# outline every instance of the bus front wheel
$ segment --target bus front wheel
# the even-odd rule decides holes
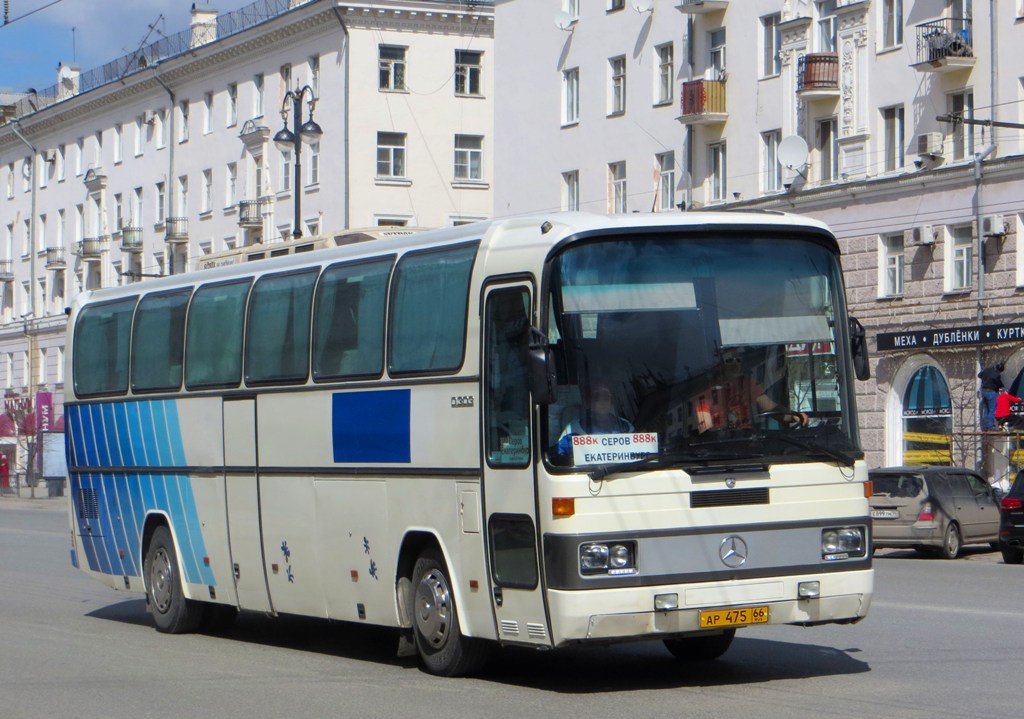
[[[703,636],[698,636],[664,640],[664,646],[678,659],[684,661],[708,661],[717,659],[727,651],[731,644],[735,635],[735,629],[727,629],[720,633]]]
[[[165,633],[188,633],[196,630],[201,622],[203,613],[203,604],[185,598],[179,574],[176,553],[170,532],[166,526],[161,525],[154,530],[147,549],[144,566],[148,607],[158,631]]]
[[[486,660],[487,654],[486,646],[479,640],[463,636],[461,632],[450,580],[443,557],[434,549],[427,549],[418,557],[413,570],[413,620],[417,650],[425,669],[432,674],[443,676],[465,676],[478,670]]]

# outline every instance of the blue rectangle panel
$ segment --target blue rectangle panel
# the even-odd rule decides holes
[[[334,462],[396,463],[409,463],[411,459],[411,389],[377,390],[361,392],[335,393],[332,399],[332,427]]]

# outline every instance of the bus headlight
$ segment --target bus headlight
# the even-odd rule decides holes
[[[822,557],[826,560],[838,560],[865,556],[866,540],[866,528],[861,526],[853,527],[836,527],[823,529],[821,537]]]
[[[580,545],[579,554],[579,564],[581,574],[586,575],[607,574],[612,575],[636,573],[635,542],[617,542],[615,543],[588,543]]]

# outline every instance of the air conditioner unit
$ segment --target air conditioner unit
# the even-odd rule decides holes
[[[151,110],[145,110],[143,117],[143,122],[148,125],[152,125],[155,120],[155,112]]]
[[[1001,213],[982,216],[982,230],[981,234],[984,236],[1000,236],[1006,234],[1008,230],[1007,225]]]
[[[911,244],[918,246],[929,246],[935,244],[935,235],[931,225],[922,225],[912,228],[911,235]]]
[[[46,150],[43,154],[43,158],[45,162],[52,163],[56,161],[57,157],[56,150]]]
[[[920,156],[937,157],[941,157],[943,153],[943,137],[942,133],[936,132],[928,132],[917,136],[917,154]]]

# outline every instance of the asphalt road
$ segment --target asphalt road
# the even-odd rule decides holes
[[[454,719],[488,717],[780,717],[965,717],[1003,719],[1022,715],[1019,682],[1024,656],[1024,566],[1005,566],[998,554],[974,548],[961,560],[923,559],[908,551],[876,555],[876,596],[869,617],[859,625],[843,627],[769,627],[743,630],[720,661],[696,666],[679,663],[657,642],[543,652],[504,650],[477,678],[448,680],[425,675],[412,660],[395,658],[393,631],[293,618],[275,620],[246,615],[224,636],[165,636],[152,629],[140,595],[112,591],[70,568],[66,510],[61,500],[31,503],[0,499],[0,717],[11,719],[46,717],[105,718],[134,717],[348,717],[437,716]]]

